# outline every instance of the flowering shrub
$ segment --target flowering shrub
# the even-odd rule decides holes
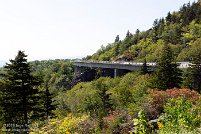
[[[77,131],[78,130],[78,126],[79,122],[81,122],[87,119],[88,117],[89,116],[76,117],[70,114],[68,116],[64,118],[60,125],[58,127],[58,133],[64,133],[69,132],[73,133]]]
[[[102,133],[127,133],[132,127],[132,121],[131,117],[128,113],[127,111],[123,110],[115,110],[117,111],[112,111],[108,116],[104,117],[104,122],[106,126],[105,128],[106,128],[105,132]]]
[[[160,134],[161,133],[175,133],[192,132],[196,132],[198,127],[201,125],[201,118],[200,113],[201,115],[200,95],[195,91],[188,89],[178,89],[174,88],[176,89],[169,89],[165,91],[151,91],[147,97],[142,105],[143,105],[143,109],[146,113],[146,117],[144,117],[145,115],[139,117],[142,117],[138,119],[134,119],[134,128],[136,132],[134,133],[144,132],[150,129],[150,126],[147,125],[148,120],[149,122],[153,120],[158,120],[157,125],[158,128],[152,128],[155,130],[159,129]]]
[[[30,134],[47,134],[51,133],[60,134],[65,134],[76,133],[79,129],[79,123],[80,123],[88,119],[88,116],[84,115],[80,117],[73,116],[72,114],[68,114],[65,118],[61,119],[50,119],[44,127],[40,128],[38,129],[40,130],[35,130],[34,132],[30,132]]]
[[[194,102],[198,101],[200,97],[199,96],[199,95],[196,91],[188,89],[183,88],[185,89],[170,89],[166,90],[167,94],[171,97],[176,98],[183,97],[184,99],[191,100]]]
[[[152,118],[157,118],[157,114],[158,115],[163,112],[164,108],[164,106],[167,102],[168,99],[173,98],[177,98],[182,97],[186,100],[191,100],[193,104],[197,103],[200,97],[198,93],[196,91],[188,89],[179,89],[175,88],[173,89],[169,89],[165,91],[154,91],[150,92],[149,96],[147,97],[147,101],[145,106],[144,107],[149,115],[152,115]]]

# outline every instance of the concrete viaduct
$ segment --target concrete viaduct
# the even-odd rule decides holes
[[[126,70],[131,72],[132,71],[140,70],[142,67],[143,63],[141,62],[131,62],[113,61],[86,61],[78,60],[73,62],[74,70],[75,74],[80,74],[85,71],[83,70],[86,68],[94,69],[98,68],[105,69],[111,69],[115,72],[113,72],[114,76],[113,77],[121,76],[119,74],[120,69],[121,70]],[[148,71],[154,71],[156,64],[155,62],[147,62]],[[189,62],[176,62],[180,65],[177,67],[182,68],[188,68],[190,64]]]

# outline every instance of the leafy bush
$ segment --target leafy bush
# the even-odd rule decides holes
[[[163,133],[170,132],[171,129],[171,132],[178,133],[185,130],[192,131],[199,127],[200,127],[201,122],[201,118],[200,113],[201,115],[201,109],[197,105],[193,105],[193,102],[189,100],[184,99],[183,97],[179,97],[179,98],[170,98],[164,107],[164,112],[166,113],[161,116],[165,116],[162,122],[164,125],[164,127],[160,130],[162,134]]]
[[[137,118],[133,119],[134,130],[132,131],[136,134],[145,134],[152,133],[153,131],[153,126],[150,124],[149,123],[147,118],[146,117],[144,112],[142,111],[141,110],[138,114],[138,120]]]

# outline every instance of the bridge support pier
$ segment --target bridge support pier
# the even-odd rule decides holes
[[[114,78],[118,77],[119,76],[118,71],[118,69],[115,68],[114,71]]]
[[[74,66],[74,72],[77,76],[78,75],[84,72],[85,71],[84,67]]]

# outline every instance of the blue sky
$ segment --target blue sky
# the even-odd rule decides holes
[[[189,0],[168,0],[164,1],[160,0],[0,0],[0,60],[7,61],[14,58],[18,50],[24,50],[30,60],[56,59],[65,58],[80,57],[92,54],[98,50],[102,44],[105,46],[109,43],[113,42],[117,34],[120,35],[120,39],[124,38],[128,29],[132,33],[134,33],[138,27],[141,31],[151,28],[154,20],[157,18],[165,17],[168,11],[177,11],[184,3],[188,3]],[[192,2],[195,0],[190,0]]]

